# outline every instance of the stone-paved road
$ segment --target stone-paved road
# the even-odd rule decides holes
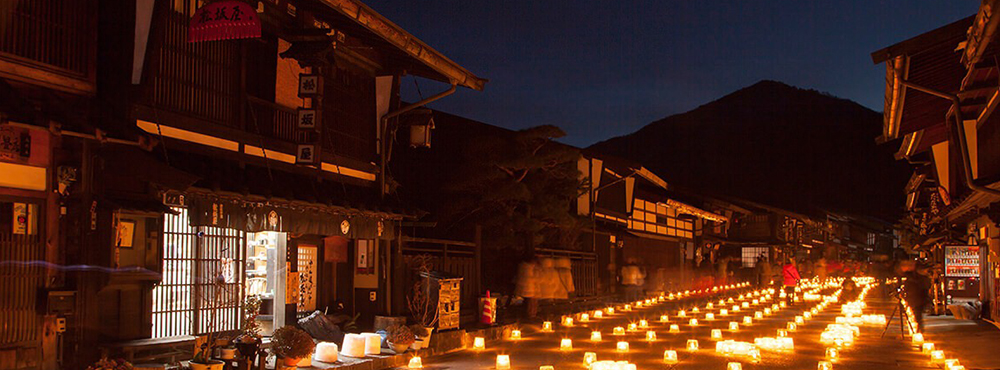
[[[791,352],[774,352],[763,350],[760,363],[752,363],[746,358],[729,358],[715,353],[715,342],[710,337],[711,329],[723,329],[723,339],[752,342],[755,337],[773,336],[797,315],[814,306],[815,302],[801,302],[762,319],[734,333],[727,330],[729,321],[742,321],[742,316],[764,309],[760,306],[711,321],[704,320],[704,313],[711,312],[719,316],[718,296],[686,298],[680,301],[670,301],[627,313],[620,312],[589,323],[580,323],[568,328],[555,323],[555,331],[551,333],[537,332],[537,326],[524,325],[524,339],[517,341],[507,340],[487,343],[487,349],[480,351],[469,350],[423,360],[426,369],[493,369],[497,353],[510,355],[513,369],[537,369],[543,365],[551,365],[558,369],[583,369],[583,356],[585,352],[596,352],[599,360],[626,360],[636,364],[639,369],[726,369],[728,361],[742,362],[742,369],[816,369],[818,361],[823,359],[826,346],[819,342],[820,332],[840,314],[840,303],[833,304],[788,336],[794,337],[795,349]],[[914,351],[904,342],[892,338],[878,339],[882,327],[863,326],[856,345],[841,351],[841,360],[833,366],[840,369],[934,368],[919,351]],[[651,342],[645,341],[645,330],[627,334],[625,338],[630,344],[630,352],[622,354],[614,351],[618,338],[611,335],[612,327],[625,326],[642,318],[648,319],[652,331],[657,331],[657,341]],[[676,316],[678,309],[690,310],[694,306],[700,307],[699,326],[692,327]],[[676,349],[681,361],[675,365],[664,364],[662,357],[665,349]],[[687,339],[698,339],[701,349],[693,354],[684,350]],[[562,351],[558,349],[561,338],[572,338],[574,350]],[[591,330],[601,330],[604,340],[595,344],[589,340]],[[661,313],[669,313],[671,322],[666,325],[657,322]],[[682,332],[673,334],[667,332],[670,323],[679,324]],[[728,291],[721,296],[737,296],[745,291]],[[713,310],[706,310],[705,306],[710,300],[717,304]],[[864,313],[876,313],[873,308]]]

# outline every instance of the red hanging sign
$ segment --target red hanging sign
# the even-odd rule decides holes
[[[197,10],[191,20],[188,32],[188,42],[195,42],[252,38],[259,38],[261,34],[261,27],[260,20],[256,12],[249,4],[239,1],[221,1],[208,4]]]

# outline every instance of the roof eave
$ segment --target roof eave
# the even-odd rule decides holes
[[[443,55],[366,5],[357,0],[319,0],[323,3],[377,35],[386,41],[440,74],[451,83],[479,91],[483,90],[487,80],[477,76]]]

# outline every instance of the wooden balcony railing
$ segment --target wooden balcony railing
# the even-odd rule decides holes
[[[46,69],[81,78],[91,78],[94,64],[96,40],[95,34],[97,1],[87,0],[4,0],[0,2],[0,54],[23,63],[44,65]]]

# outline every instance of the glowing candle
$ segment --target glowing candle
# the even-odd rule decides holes
[[[590,341],[598,342],[602,340],[602,335],[600,331],[592,331],[590,339],[592,340]]]
[[[476,350],[481,350],[485,349],[485,342],[483,337],[475,337],[474,340],[473,348]]]
[[[756,363],[761,361],[761,354],[759,348],[753,347],[748,350],[748,354],[747,355],[752,361]]]
[[[509,339],[514,340],[520,340],[521,338],[521,331],[516,329],[515,329],[511,331]]]
[[[731,311],[734,312],[738,312],[740,311],[740,307],[738,305],[734,305],[731,307]]]
[[[595,310],[592,315],[595,318],[599,319],[603,317],[603,311],[599,310]]]
[[[661,315],[659,321],[662,322],[668,322],[669,320],[669,319],[668,315]]]
[[[679,311],[677,316],[680,317],[686,317],[686,312],[683,310],[681,310]]]
[[[729,322],[729,330],[732,331],[737,331],[739,330],[739,326],[737,322],[733,321],[735,322]]]
[[[640,329],[641,328],[648,328],[649,325],[647,320],[643,319],[641,320],[640,320],[638,325]]]
[[[707,302],[706,309],[712,309],[714,307],[713,303],[709,302],[708,304]]]
[[[555,370],[554,366],[550,365],[543,365],[539,367],[539,370]]]
[[[931,358],[934,363],[941,363],[945,360],[944,356],[944,352],[941,350],[935,350],[931,352]]]
[[[832,348],[832,347],[826,349],[826,359],[830,361],[831,362],[836,362],[838,358],[839,354],[837,348]]]
[[[565,317],[564,319],[563,317],[562,324],[564,326],[573,326],[574,320],[573,322],[573,318],[569,317]]]
[[[764,308],[764,314],[769,315],[772,313],[772,312],[771,308]]]
[[[667,364],[676,364],[678,361],[678,359],[676,351],[672,350],[666,350],[664,353],[664,362]]]
[[[780,337],[787,337],[787,331],[783,329],[779,329],[778,331],[777,329],[777,336]]]
[[[763,313],[760,311],[756,311],[754,314],[754,318],[759,320],[762,319],[763,319]]]
[[[564,350],[564,351],[568,350],[572,350],[572,340],[568,338],[562,338],[560,344],[560,350]]]
[[[958,359],[945,359],[944,364],[946,369],[950,370],[958,366],[961,366]]]
[[[697,307],[693,307],[695,308],[692,308],[691,312],[695,313],[699,313],[699,309]]]
[[[828,361],[819,361],[818,365],[817,366],[817,370],[832,370],[833,368],[832,363]]]
[[[629,351],[629,343],[626,341],[618,341],[617,344],[616,348],[617,352],[619,352],[624,353]]]
[[[794,348],[794,343],[793,338],[789,337],[782,337],[777,340],[779,340],[780,348],[784,350],[793,350]]]
[[[692,326],[697,326],[698,324],[698,320],[693,318],[691,320],[690,318],[689,325]]]
[[[586,352],[584,355],[584,360],[583,358],[584,364],[585,366],[589,366],[593,363],[597,361],[597,354],[594,352]]]
[[[750,305],[749,302],[745,302],[745,300],[741,305],[742,308],[749,308]]]
[[[720,329],[712,329],[711,334],[711,338],[717,340],[721,339],[722,337],[722,333]]]
[[[796,316],[794,320],[796,324],[800,325],[804,324],[804,318],[801,316]]]
[[[787,305],[788,304],[784,301],[780,301],[782,302],[779,302],[779,307],[781,308],[785,308]]]
[[[715,317],[713,313],[708,313],[705,315],[705,319],[709,321],[711,321],[715,319]]]
[[[792,332],[796,331],[797,325],[796,327],[796,323],[792,322],[788,322],[790,323],[787,323],[787,330],[791,332]]]
[[[670,325],[669,332],[672,333],[679,333],[679,325],[675,324],[671,324],[673,325]]]
[[[509,355],[497,355],[496,360],[496,370],[510,370],[511,366]]]
[[[545,332],[552,331],[552,322],[550,321],[544,321],[542,324],[542,331]]]
[[[590,315],[587,313],[581,313],[580,316],[580,322],[588,322],[590,319]]]
[[[631,310],[631,305],[627,304],[626,303],[623,307],[623,311],[627,311],[626,312]]]
[[[655,341],[656,339],[656,332],[654,331],[647,331],[646,334],[646,340],[649,341]]]
[[[407,367],[410,369],[421,369],[423,368],[421,356],[417,356],[410,359]]]
[[[727,370],[742,370],[742,368],[741,363],[737,362],[729,362],[727,366]]]
[[[920,345],[924,342],[924,338],[922,333],[917,333],[912,335],[912,343],[915,345]]]
[[[728,310],[726,309],[720,309],[719,314],[721,316],[727,316],[728,314]]]
[[[926,354],[928,354],[933,351],[934,351],[935,347],[934,343],[928,342],[926,342],[922,344],[922,352]]]
[[[609,314],[614,314],[615,310],[613,307],[607,307],[605,310],[606,313]]]
[[[721,300],[721,298],[718,302],[718,306],[719,304],[720,306],[725,304],[725,300]]]
[[[729,298],[728,298],[727,302],[729,303],[733,303],[734,301],[735,300],[731,297]]]
[[[744,316],[743,319],[743,324],[748,326],[752,324],[752,318],[749,316]]]
[[[687,342],[686,347],[688,351],[696,351],[699,349],[699,345],[698,340],[694,339],[688,339]]]
[[[638,329],[638,325],[635,323],[631,323],[629,324],[628,325],[628,331],[635,331]]]

